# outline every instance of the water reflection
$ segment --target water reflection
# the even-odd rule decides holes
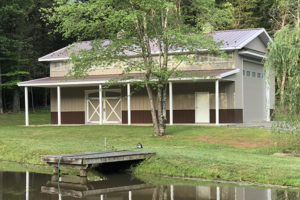
[[[66,200],[82,199],[91,200],[175,200],[293,200],[300,199],[300,192],[296,191],[276,190],[250,187],[230,186],[208,186],[199,184],[198,186],[186,185],[176,185],[174,180],[174,185],[151,185],[125,174],[111,175],[105,179],[97,181],[82,180],[76,177],[64,177],[63,182],[57,185],[57,177],[45,174],[31,173],[0,172],[0,200],[55,200],[59,199]]]

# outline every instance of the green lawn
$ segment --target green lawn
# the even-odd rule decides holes
[[[40,155],[47,154],[67,153],[104,150],[104,138],[107,138],[108,146],[111,149],[134,149],[137,143],[142,142],[145,151],[157,152],[156,156],[144,162],[134,169],[134,173],[143,174],[143,173],[175,176],[194,177],[228,180],[281,185],[300,186],[300,158],[294,157],[280,157],[272,156],[273,153],[281,151],[281,147],[274,147],[273,137],[269,130],[248,128],[222,127],[178,126],[167,127],[168,135],[160,138],[151,136],[152,131],[152,127],[138,126],[100,126],[96,125],[86,126],[66,126],[58,127],[54,126],[32,127],[19,126],[24,123],[24,118],[23,114],[5,114],[0,116],[0,159],[2,160],[32,163],[40,163]],[[30,114],[31,124],[44,124],[49,123],[49,113],[45,111]]]

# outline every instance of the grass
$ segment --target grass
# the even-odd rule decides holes
[[[157,152],[156,156],[143,162],[132,171],[137,174],[149,174],[164,175],[180,177],[196,177],[210,179],[217,179],[235,181],[244,181],[253,183],[257,183],[292,186],[300,187],[300,158],[294,157],[280,157],[272,156],[273,153],[282,151],[282,147],[274,146],[273,137],[269,130],[249,128],[225,127],[176,126],[172,126],[167,128],[168,135],[160,138],[151,136],[152,131],[152,127],[142,126],[75,126],[64,126],[60,127],[52,126],[28,127],[20,126],[25,123],[23,114],[4,114],[0,116],[0,159],[2,160],[38,164],[42,164],[40,161],[40,156],[46,154],[69,153],[104,150],[104,139],[107,138],[107,144],[110,149],[134,149],[137,143],[142,142],[145,151]],[[50,113],[45,111],[30,114],[30,124],[48,124]]]

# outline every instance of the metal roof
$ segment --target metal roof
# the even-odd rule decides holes
[[[271,39],[267,32],[262,28],[254,28],[252,29],[239,29],[231,30],[217,31],[211,34],[216,42],[222,42],[221,49],[240,49],[244,47],[254,39],[258,36],[267,47],[267,44]]]
[[[221,50],[230,50],[241,49],[258,36],[263,42],[266,46],[271,39],[267,32],[266,32],[264,28],[254,28],[252,29],[236,29],[232,30],[216,31],[211,34],[215,41],[223,43],[220,47]],[[82,41],[84,42],[79,42],[68,46],[46,55],[40,58],[39,57],[39,61],[56,61],[65,60],[69,59],[69,55],[73,52],[77,52],[81,50],[87,49],[85,50],[91,49],[91,41]],[[151,49],[154,54],[159,53],[159,48],[155,44],[157,43],[151,43]],[[126,51],[125,53],[130,56],[138,55],[136,52]],[[174,49],[170,51],[170,53],[181,52],[184,50],[179,48],[178,49]],[[105,40],[104,45],[110,42]]]
[[[37,79],[22,82],[18,83],[18,86],[43,87],[68,86],[73,86],[84,85],[86,86],[97,85],[109,82],[113,79],[116,79],[117,82],[122,83],[142,80],[140,79],[144,77],[142,73],[131,73],[124,75],[119,74],[97,75],[91,75],[83,78],[79,78],[69,77],[70,78],[62,77],[48,77]],[[214,70],[195,70],[187,71],[182,77],[178,77],[170,78],[170,81],[187,81],[200,80],[217,79],[221,79],[239,72],[239,69],[216,69]]]

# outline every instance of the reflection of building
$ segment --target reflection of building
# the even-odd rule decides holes
[[[128,175],[116,175],[112,176],[108,176],[108,180],[100,181],[89,181],[87,184],[69,183],[60,184],[61,200],[73,200],[77,199],[94,200],[300,200],[300,192],[294,192],[283,190],[274,190],[261,188],[228,186],[214,186],[204,185],[200,186],[182,185],[159,186],[153,185],[149,185]],[[57,183],[51,182],[51,175],[34,173],[8,172],[0,172],[0,200],[59,200],[58,193]],[[43,187],[50,190],[47,192],[41,187],[46,185],[47,188]]]

